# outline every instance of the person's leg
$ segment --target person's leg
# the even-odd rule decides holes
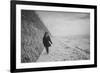
[[[49,51],[48,47],[46,47],[47,55],[49,52]]]
[[[48,55],[49,53],[49,47],[47,47]]]

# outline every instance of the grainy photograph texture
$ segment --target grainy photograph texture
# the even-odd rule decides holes
[[[45,62],[60,61],[66,61],[85,60],[89,60],[90,58],[90,13],[76,12],[65,12],[57,11],[59,12],[53,11],[49,11],[31,10],[21,10],[21,63],[41,62]]]

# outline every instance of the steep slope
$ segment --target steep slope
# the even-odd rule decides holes
[[[44,25],[38,16],[35,12],[36,11],[26,10],[21,10],[21,62],[24,63],[31,62],[35,62],[37,60],[41,53],[44,48],[42,41],[44,33],[48,31],[49,32],[48,30]]]

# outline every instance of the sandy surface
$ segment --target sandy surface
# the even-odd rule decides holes
[[[53,43],[51,47],[49,47],[49,54],[47,54],[45,48],[44,49],[42,53],[38,59],[37,62],[46,62],[51,61],[49,62],[54,61],[61,61],[76,60],[86,60],[90,59],[89,47],[89,43],[87,46],[87,42],[88,43],[86,39],[80,40],[82,41],[78,40],[72,40],[66,39],[56,38],[52,38],[52,41]]]

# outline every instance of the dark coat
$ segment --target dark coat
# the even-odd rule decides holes
[[[51,46],[51,42],[52,44],[50,37],[48,36],[44,36],[43,39],[43,43],[45,47],[47,47]]]

